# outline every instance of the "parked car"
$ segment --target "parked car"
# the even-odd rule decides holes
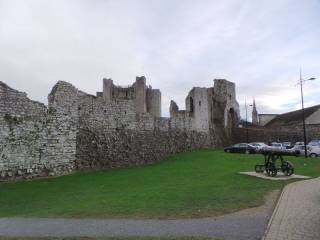
[[[284,150],[287,148],[281,143],[274,142],[271,144],[271,148],[277,150]]]
[[[305,154],[305,145],[296,145],[290,150],[295,151],[299,151],[299,154],[302,156],[306,155]],[[311,147],[309,146],[307,146],[307,155],[310,156],[311,152]]]
[[[269,146],[262,142],[253,142],[248,144],[256,148],[256,151],[259,152],[264,149],[268,147]]]
[[[312,146],[308,145],[308,156],[312,157],[316,157],[320,156],[320,147],[318,146]]]
[[[295,146],[304,145],[304,142],[297,142],[293,145]]]
[[[230,153],[244,153],[249,154],[256,153],[256,149],[255,147],[250,145],[251,144],[243,143],[240,143],[224,148],[224,151]]]
[[[283,142],[282,144],[285,148],[286,149],[291,149],[294,145],[293,146],[291,142]]]
[[[320,147],[320,140],[313,140],[308,143],[309,146],[313,146]]]

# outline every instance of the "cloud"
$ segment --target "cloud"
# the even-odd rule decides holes
[[[182,110],[188,91],[194,86],[213,86],[213,78],[226,78],[236,83],[238,99],[244,116],[243,106],[245,97],[249,103],[255,97],[259,113],[283,112],[293,110],[300,101],[299,88],[294,86],[299,78],[299,68],[302,68],[304,77],[320,77],[318,40],[320,36],[319,21],[320,2],[316,0],[311,0],[304,2],[296,0],[267,1],[239,0],[201,0],[197,1],[161,0],[111,0],[107,1],[71,0],[66,1],[32,0],[28,1],[16,0],[0,0],[0,79],[13,87],[27,92],[31,98],[46,102],[46,97],[56,80],[67,80],[80,89],[93,94],[102,89],[102,77],[111,77],[117,85],[130,85],[137,75],[146,75],[148,84],[162,90],[163,112],[167,117],[170,100],[174,99]],[[306,102],[317,104],[320,99],[317,94],[320,89],[320,80],[304,85]]]

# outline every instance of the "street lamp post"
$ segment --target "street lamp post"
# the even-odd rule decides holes
[[[246,119],[246,142],[247,144],[249,140],[248,139],[248,124],[247,113],[247,109],[246,98],[245,101],[245,105]]]
[[[245,100],[245,108],[246,116],[245,114],[246,118],[246,143],[249,143],[249,139],[248,126],[247,108],[246,97]],[[253,106],[251,105],[250,105],[248,106]]]
[[[302,74],[300,69],[300,77],[299,81],[301,94],[301,98],[302,114],[303,131],[304,142],[305,158],[309,157],[308,156],[307,151],[307,141],[306,134],[305,117],[304,106],[303,89],[303,83],[307,81],[315,80],[317,78],[310,78],[305,80],[302,78]]]

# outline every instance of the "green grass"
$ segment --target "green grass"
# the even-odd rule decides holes
[[[262,204],[264,195],[272,190],[281,188],[290,181],[270,181],[237,174],[241,171],[251,171],[256,163],[261,163],[263,159],[262,155],[227,154],[220,151],[196,151],[171,156],[158,164],[135,168],[79,172],[72,175],[24,182],[8,183],[0,183],[0,217],[66,217],[93,218],[116,217],[147,218],[173,218],[196,217],[218,215]],[[287,157],[295,166],[297,174],[302,174],[315,177],[320,175],[320,159],[308,159]]]
[[[198,237],[97,237],[93,238],[89,237],[63,237],[59,238],[55,237],[35,237],[37,238],[31,237],[15,237],[17,238],[11,237],[1,237],[0,235],[0,240],[221,240],[220,238]]]

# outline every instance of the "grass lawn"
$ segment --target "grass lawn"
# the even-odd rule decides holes
[[[36,238],[32,237],[18,237],[14,238],[12,237],[1,237],[0,235],[0,240],[222,240],[217,238],[196,237],[98,237],[94,238],[84,237],[63,237],[59,238],[53,237],[40,237]]]
[[[35,237],[37,238],[31,237],[15,237],[17,238],[9,237],[1,237],[0,235],[0,240],[223,240],[221,239],[216,238],[196,237],[98,237],[94,238],[84,237],[63,237],[59,238],[55,237]]]
[[[263,155],[227,154],[221,151],[205,150],[172,155],[158,164],[134,168],[79,172],[72,175],[55,178],[44,179],[22,182],[0,184],[0,217],[62,217],[93,218],[116,217],[145,218],[172,218],[199,217],[217,215],[232,212],[240,209],[257,206],[263,203],[263,196],[272,190],[281,188],[290,181],[270,181],[237,174],[241,171],[249,171],[254,169],[254,165],[263,161]],[[320,175],[320,158],[307,159],[292,157],[286,157],[295,165],[296,173],[315,177]]]

